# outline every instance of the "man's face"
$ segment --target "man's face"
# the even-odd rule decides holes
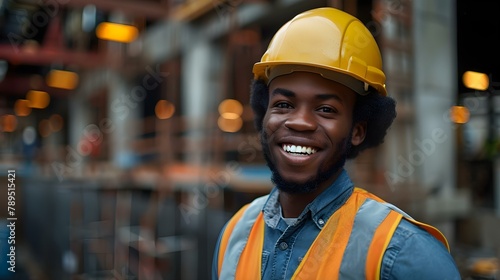
[[[273,174],[273,180],[279,189],[292,193],[306,193],[329,186],[338,175],[345,161],[346,155],[351,144],[357,145],[363,140],[364,130],[352,125],[352,114],[356,96],[352,90],[338,83],[324,78],[317,74],[305,72],[295,72],[291,74],[277,77],[269,84],[269,104],[263,121],[262,142],[265,157]]]

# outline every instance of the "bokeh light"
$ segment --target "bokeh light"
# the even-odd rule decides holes
[[[52,132],[56,132],[60,131],[63,127],[64,121],[61,115],[57,114],[54,114],[50,116],[49,121],[49,127]]]
[[[45,119],[44,119],[42,120],[41,120],[38,126],[38,128],[39,132],[42,137],[48,137],[51,133],[50,124],[49,120]]]
[[[489,79],[487,75],[486,74],[472,71],[466,71],[463,75],[462,79],[464,84],[467,88],[478,90],[482,90],[483,91],[488,89],[489,85]]]
[[[47,107],[49,105],[50,101],[50,97],[48,93],[44,91],[32,90],[30,90],[27,94],[27,98],[26,98],[29,102],[29,106],[32,108],[39,109],[43,109]]]
[[[25,145],[32,145],[36,140],[36,131],[34,127],[30,126],[27,126],[23,131],[23,133],[22,138]]]
[[[16,116],[9,114],[5,115],[3,115],[0,120],[0,127],[1,131],[6,132],[13,132],[16,130],[17,124],[17,120]]]
[[[222,131],[227,132],[233,133],[239,131],[244,123],[240,117],[233,119],[229,119],[225,118],[221,115],[218,119],[218,126]]]
[[[155,108],[155,113],[158,119],[167,119],[171,117],[172,117],[175,112],[175,106],[170,102],[166,100],[159,100],[156,105]]]
[[[470,114],[469,109],[463,106],[452,106],[450,110],[450,119],[455,123],[460,124],[464,124],[468,122],[470,117]]]
[[[96,30],[96,34],[99,39],[114,41],[124,43],[129,43],[135,40],[138,36],[138,30],[135,26],[116,23],[107,22],[103,22],[97,26]]]
[[[28,116],[31,112],[30,102],[28,100],[24,99],[19,99],[15,102],[14,107],[14,111],[17,116]]]
[[[51,87],[64,89],[71,90],[75,89],[77,87],[79,80],[79,76],[75,73],[70,71],[56,70],[51,70],[48,74],[46,78],[46,81],[47,85]]]
[[[226,99],[221,102],[218,107],[218,112],[219,110],[220,115],[227,119],[236,119],[242,115],[243,111],[243,107],[241,103],[237,100],[233,99]]]

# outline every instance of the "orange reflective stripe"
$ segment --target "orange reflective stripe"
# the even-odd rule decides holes
[[[356,192],[360,195],[362,195],[366,197],[381,203],[385,202],[384,200],[374,194],[367,191],[361,188],[355,187],[354,190]]]
[[[256,280],[261,279],[261,273],[262,251],[264,239],[264,223],[263,214],[264,213],[260,212],[253,226],[249,235],[247,244],[246,244],[245,248],[241,254],[236,272],[235,279],[243,279]]]
[[[371,280],[376,280],[380,279],[380,274],[382,259],[386,249],[399,223],[403,216],[401,214],[391,210],[387,216],[377,229],[374,234],[371,244],[369,248],[367,257],[366,262],[366,272],[365,270],[366,279]]]
[[[309,249],[291,279],[330,279],[333,277],[338,277],[343,256],[345,250],[349,239],[357,212],[360,207],[364,202],[366,198],[358,193],[354,192],[343,207],[339,208],[329,219]]]
[[[448,252],[450,252],[450,248],[447,240],[445,236],[436,228],[430,225],[414,220],[407,220],[415,224],[424,229],[432,235],[439,241],[447,248]]]
[[[224,257],[226,250],[227,245],[232,232],[235,226],[249,205],[250,204],[243,206],[233,217],[227,224],[221,239],[218,256],[218,276],[220,276],[220,274]]]

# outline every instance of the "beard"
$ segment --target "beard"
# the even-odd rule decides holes
[[[268,143],[268,136],[266,132],[262,130],[261,139],[261,143],[265,160],[272,173],[271,179],[275,186],[281,191],[291,194],[304,194],[311,193],[318,189],[320,185],[328,180],[343,167],[352,146],[351,142],[352,134],[352,129],[348,138],[344,138],[337,146],[337,150],[341,151],[341,154],[337,161],[330,164],[326,164],[324,169],[318,169],[316,176],[310,177],[306,182],[300,183],[290,181],[280,175],[275,163],[272,159],[270,149]]]

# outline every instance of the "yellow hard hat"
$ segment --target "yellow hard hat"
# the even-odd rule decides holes
[[[361,21],[349,14],[333,8],[318,8],[301,13],[280,28],[274,36],[260,62],[256,63],[253,68],[253,72],[256,79],[262,79],[268,83],[275,77],[298,71],[304,71],[317,73],[327,78],[345,85],[361,95],[367,93],[369,86],[373,87],[382,95],[387,95],[380,51],[370,31],[365,27]]]

